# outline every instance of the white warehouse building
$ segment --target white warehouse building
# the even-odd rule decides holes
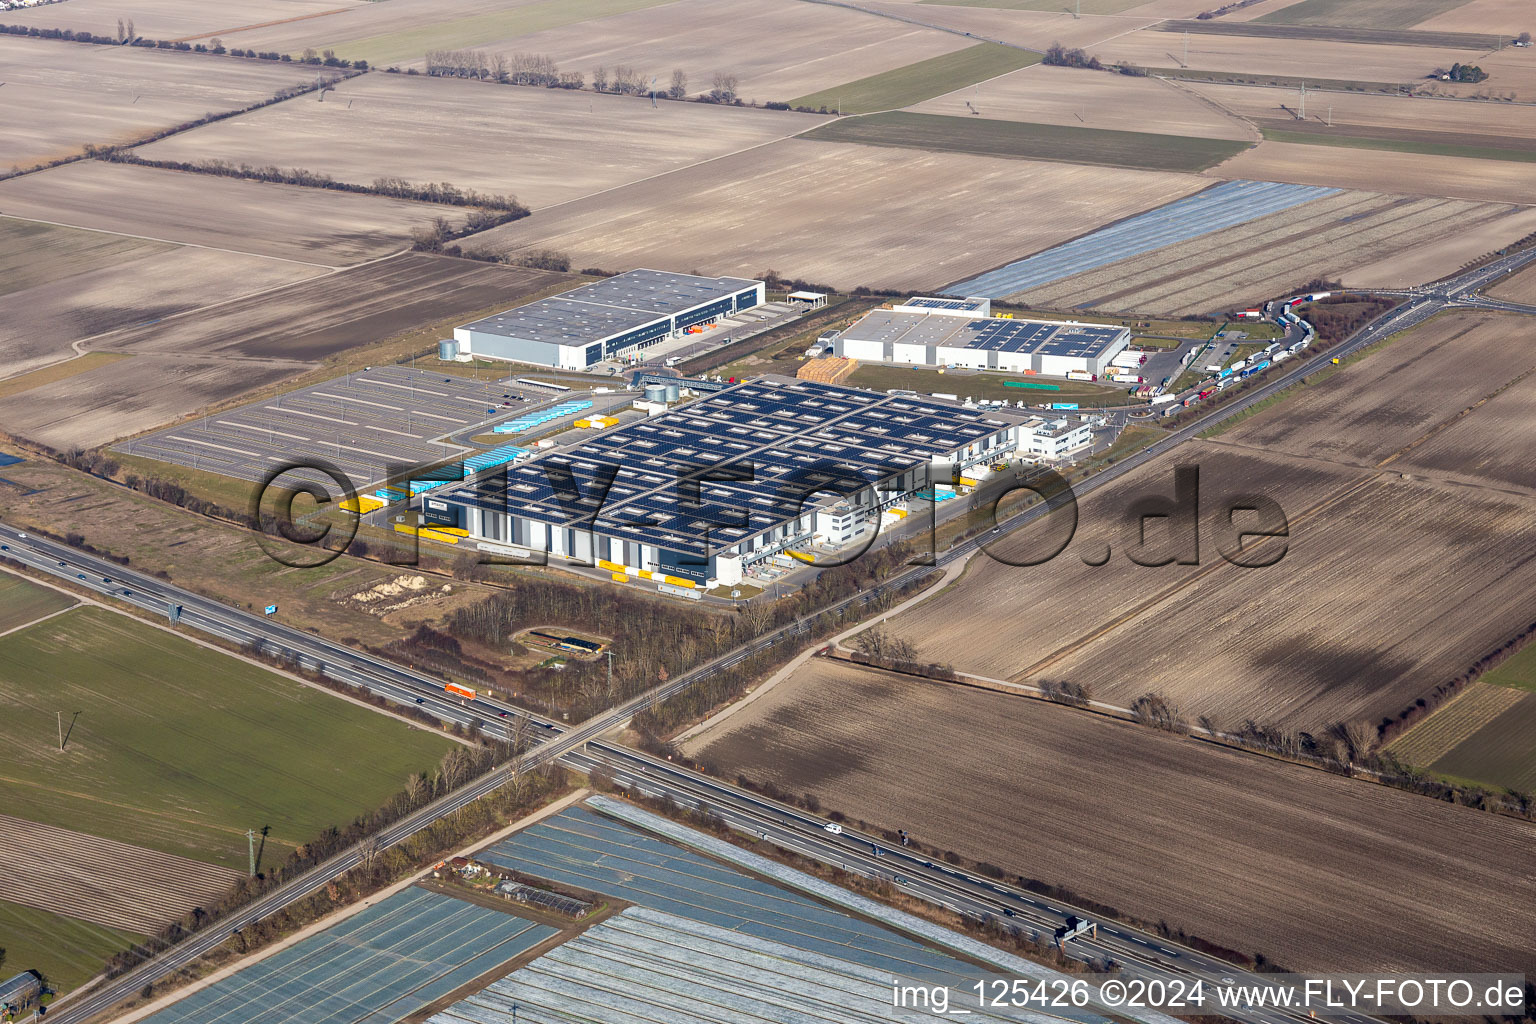
[[[1111,373],[1112,360],[1129,346],[1130,330],[1112,325],[991,317],[988,299],[913,298],[891,308],[873,311],[842,332],[834,342],[835,355],[863,361],[944,366],[1063,377],[1073,371],[1101,376]]]
[[[642,269],[624,273],[493,315],[453,330],[459,355],[527,363],[566,370],[582,370],[608,359],[627,360],[696,324],[709,322],[765,302],[765,282],[723,277],[713,278]]]

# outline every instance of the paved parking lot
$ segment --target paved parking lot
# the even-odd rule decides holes
[[[555,392],[513,384],[508,377],[479,379],[447,375],[439,371],[391,365],[364,369],[329,381],[162,430],[117,446],[120,452],[259,482],[274,471],[290,465],[319,463],[336,467],[360,491],[386,479],[388,467],[430,463],[454,457],[467,450],[450,439],[551,404],[590,395],[586,392]],[[325,478],[312,472],[299,475],[323,483]]]

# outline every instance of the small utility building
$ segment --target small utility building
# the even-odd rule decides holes
[[[865,361],[959,367],[1015,373],[1064,376],[1073,371],[1101,376],[1109,373],[1112,360],[1129,345],[1130,335],[1128,328],[1099,324],[992,317],[987,299],[912,298],[891,308],[872,311],[840,334],[834,344],[835,355]]]
[[[725,277],[711,278],[641,268],[499,313],[454,329],[459,355],[509,361],[570,370],[583,370],[606,359],[628,360],[688,328],[765,302],[765,282]]]

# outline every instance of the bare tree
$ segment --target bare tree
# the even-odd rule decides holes
[[[493,78],[498,82],[505,83],[509,81],[509,65],[507,59],[503,54],[498,53],[492,58],[491,73]]]
[[[423,803],[427,794],[427,784],[425,776],[420,773],[412,773],[406,780],[404,791],[408,807],[414,809]]]
[[[682,100],[687,94],[687,76],[681,68],[673,70],[670,86],[667,91],[667,96],[674,100]]]
[[[130,42],[137,38],[133,21],[130,18],[126,23],[126,41]]]
[[[123,18],[118,18],[116,28],[116,39],[118,43],[124,42],[126,38],[126,30]]]
[[[596,92],[606,92],[608,88],[608,84],[607,73],[603,67],[599,67],[594,71],[592,80],[593,88]]]
[[[738,84],[737,75],[716,71],[713,76],[710,96],[714,101],[722,103],[733,103],[736,99]]]

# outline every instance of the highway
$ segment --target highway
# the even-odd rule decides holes
[[[804,618],[771,631],[745,645],[570,729],[529,715],[545,738],[521,760],[525,768],[559,760],[583,771],[601,763],[620,781],[652,794],[669,793],[681,803],[703,802],[735,825],[769,837],[784,847],[861,872],[900,878],[899,886],[912,894],[972,915],[991,914],[1045,934],[1077,911],[1069,906],[919,858],[850,831],[834,837],[804,813],[596,738],[639,711],[769,647],[806,636],[811,626]],[[420,706],[447,721],[481,725],[490,735],[511,736],[504,719],[522,712],[484,700],[460,701],[445,693],[438,680],[259,615],[232,608],[138,572],[0,523],[0,555],[159,616],[179,604],[181,625],[264,653],[290,656],[302,667],[375,692],[405,706]],[[1289,371],[1221,406],[1077,486],[1079,496],[1101,487],[1341,357],[1424,320],[1448,306],[1467,304],[1466,294],[1536,258],[1533,249],[1417,292],[1346,342],[1298,364]],[[49,1018],[73,1024],[101,1013],[225,941],[232,932],[305,896],[357,864],[364,854],[360,847],[342,853],[90,994],[62,1001]],[[1130,974],[1195,976],[1216,983],[1245,977],[1224,962],[1124,926],[1100,921],[1098,938],[1072,940],[1078,955],[1112,958]],[[496,788],[508,777],[501,768],[416,811],[376,836],[375,847],[382,850]],[[936,565],[912,567],[831,607],[833,612],[911,585],[982,548],[995,534],[972,539],[938,555]],[[1293,1024],[1305,1018],[1271,1009],[1226,1013],[1251,1024]],[[1002,532],[1014,530],[1046,513],[1039,504],[1000,523]],[[1346,1021],[1364,1024],[1372,1019],[1358,1014]]]

